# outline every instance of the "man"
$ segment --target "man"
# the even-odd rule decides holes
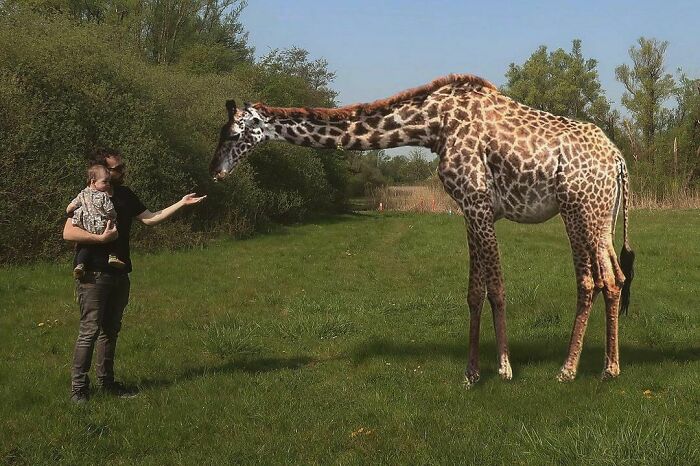
[[[117,339],[121,326],[123,312],[128,302],[130,286],[129,275],[132,269],[129,253],[129,238],[133,217],[149,226],[158,224],[171,216],[184,206],[201,202],[207,196],[197,197],[193,194],[188,194],[174,204],[155,213],[148,210],[128,187],[123,185],[126,167],[120,153],[113,149],[104,149],[93,154],[91,163],[104,165],[111,173],[111,187],[108,191],[117,213],[116,227],[109,221],[103,233],[94,234],[73,225],[69,217],[63,229],[63,239],[78,243],[77,250],[87,247],[91,248],[90,258],[85,265],[85,272],[82,278],[75,281],[80,311],[80,326],[73,357],[71,395],[71,401],[80,404],[87,402],[89,395],[89,372],[93,350],[96,345],[96,372],[98,383],[106,392],[120,396],[128,396],[137,393],[114,380],[114,361]],[[109,251],[116,249],[125,267],[118,269],[108,264]],[[112,249],[105,245],[115,241]]]

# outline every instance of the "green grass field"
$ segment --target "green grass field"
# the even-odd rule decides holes
[[[118,378],[140,386],[140,396],[125,401],[96,393],[86,407],[73,407],[68,399],[70,363],[79,320],[68,263],[0,268],[0,464],[249,464],[636,464],[687,465],[700,463],[700,321],[699,306],[700,258],[697,251],[700,211],[632,212],[631,241],[638,255],[630,315],[621,319],[621,376],[614,381],[600,382],[604,349],[604,319],[602,297],[597,302],[590,321],[577,381],[562,385],[554,379],[564,359],[574,314],[575,284],[569,247],[559,217],[543,225],[519,225],[503,221],[497,225],[506,278],[509,340],[514,379],[505,383],[497,377],[493,325],[487,306],[482,325],[482,381],[468,392],[461,384],[467,353],[468,312],[465,303],[468,263],[463,220],[454,216],[403,214],[358,214],[292,227],[244,241],[220,240],[204,249],[135,257],[131,302],[125,315],[117,357]]]

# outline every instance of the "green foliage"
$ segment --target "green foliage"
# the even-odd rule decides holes
[[[65,15],[82,23],[94,23],[117,27],[124,33],[124,37],[152,62],[170,64],[184,61],[191,64],[191,54],[205,54],[213,61],[212,53],[216,55],[215,63],[226,71],[231,71],[234,64],[243,62],[252,63],[254,50],[247,43],[248,35],[240,21],[240,15],[247,4],[246,0],[6,0],[5,5],[9,11],[28,10],[45,15]]]
[[[321,106],[325,107],[334,105],[337,93],[328,86],[335,77],[335,73],[328,70],[328,62],[324,59],[311,60],[308,51],[295,46],[287,49],[273,49],[259,60],[258,64],[268,75],[267,81],[277,82],[281,81],[284,87],[290,90],[294,88],[287,83],[298,81],[308,84],[302,88],[308,94],[305,96],[291,95],[282,102],[275,104],[283,106],[298,106],[300,101],[311,102],[307,105]]]
[[[187,192],[210,194],[206,202],[188,213],[185,218],[148,231],[136,231],[136,238],[147,244],[170,247],[201,242],[203,232],[247,233],[274,220],[302,218],[312,213],[335,211],[344,205],[345,185],[342,160],[310,149],[269,147],[249,164],[243,164],[229,182],[214,184],[206,171],[219,128],[225,119],[223,103],[227,98],[255,99],[268,73],[251,64],[238,64],[234,72],[211,74],[207,68],[191,73],[186,66],[169,67],[150,65],[119,28],[91,21],[80,23],[64,15],[44,15],[20,10],[0,16],[0,168],[4,174],[0,182],[0,262],[52,257],[65,247],[60,237],[65,206],[84,185],[85,154],[98,145],[120,148],[129,166],[128,182],[152,211],[174,202]],[[294,82],[297,94],[310,87],[300,80]],[[194,58],[190,63],[207,63]]]
[[[616,68],[617,79],[625,85],[627,92],[623,95],[622,103],[630,112],[632,118],[623,122],[629,144],[624,152],[633,155],[633,169],[636,175],[632,187],[660,200],[670,195],[681,197],[700,186],[700,137],[696,123],[700,115],[700,88],[695,81],[681,73],[678,84],[671,75],[665,72],[664,65],[668,42],[640,37],[638,45],[629,49],[632,66],[624,64]],[[675,109],[670,106],[670,97],[675,97],[677,105]]]
[[[262,196],[265,201],[266,211],[271,218],[276,220],[297,221],[314,211],[331,211],[344,201],[344,184],[332,186],[326,175],[326,166],[345,163],[338,156],[322,155],[322,151],[313,152],[308,149],[283,143],[271,143],[262,146],[250,157],[249,162],[263,188]],[[342,180],[336,178],[336,183]]]
[[[389,158],[384,151],[373,150],[371,151],[349,153],[349,163],[350,175],[348,185],[349,195],[352,197],[359,197],[367,195],[371,189],[389,184],[389,179],[385,175],[380,168],[385,162]]]
[[[428,160],[424,150],[420,148],[415,148],[406,155],[388,156],[384,150],[375,150],[353,153],[349,156],[350,164],[349,193],[351,197],[363,196],[375,188],[391,184],[413,184],[423,182],[436,172],[437,164],[437,159]]]
[[[670,111],[663,107],[664,102],[673,95],[675,84],[673,77],[664,70],[665,53],[669,42],[641,37],[638,40],[638,47],[630,47],[629,54],[633,62],[632,67],[626,64],[617,67],[615,71],[617,79],[624,84],[627,91],[622,95],[622,104],[634,115],[636,123],[642,130],[644,144],[647,150],[651,150],[654,138],[658,130],[663,128],[670,119]]]
[[[700,79],[690,79],[685,74],[681,74],[678,85],[675,90],[675,95],[677,102],[677,106],[672,116],[671,131],[669,132],[677,142],[678,162],[676,169],[677,174],[686,178],[686,184],[700,184]]]
[[[503,90],[508,95],[529,106],[555,114],[575,119],[591,121],[605,128],[610,116],[610,106],[604,95],[598,76],[596,59],[584,59],[580,40],[573,40],[570,54],[559,48],[549,54],[545,45],[540,46],[523,65],[511,64],[506,75],[508,81]]]

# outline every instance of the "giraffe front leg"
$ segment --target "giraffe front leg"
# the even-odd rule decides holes
[[[512,376],[512,371],[509,359],[508,346],[506,330],[505,297],[504,284],[493,220],[490,208],[486,207],[481,209],[472,210],[469,218],[470,240],[473,240],[480,276],[484,283],[492,310],[496,337],[496,343],[498,355],[498,373],[503,380],[510,380]]]
[[[470,239],[469,243],[470,259],[470,264],[469,287],[467,297],[467,303],[469,308],[470,318],[469,341],[469,349],[468,364],[465,373],[464,384],[466,388],[470,388],[474,384],[480,379],[479,353],[480,320],[486,293],[486,289],[479,271],[475,247]]]
[[[508,345],[507,340],[505,314],[505,303],[503,287],[502,286],[494,292],[489,291],[489,299],[492,309],[493,316],[496,335],[496,341],[498,353],[498,359],[499,367],[498,372],[500,377],[504,380],[512,380],[512,369],[509,360]]]

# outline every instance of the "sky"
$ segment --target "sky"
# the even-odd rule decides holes
[[[338,92],[338,104],[344,105],[384,98],[406,89],[424,84],[439,76],[451,73],[471,73],[485,78],[499,86],[505,84],[505,74],[510,63],[522,64],[542,44],[552,51],[560,48],[570,52],[572,39],[581,39],[584,57],[597,59],[599,77],[608,99],[624,113],[620,101],[625,87],[615,80],[614,68],[624,63],[631,64],[629,50],[641,36],[669,42],[666,57],[666,71],[676,76],[679,67],[692,78],[700,78],[700,1],[594,0],[525,1],[391,0],[325,0],[250,0],[241,17],[257,56],[265,55],[270,49],[297,46],[308,50],[312,59],[325,58],[337,76],[330,86]]]

